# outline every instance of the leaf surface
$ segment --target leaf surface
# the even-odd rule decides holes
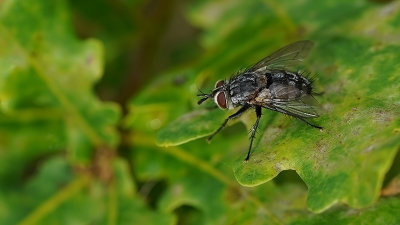
[[[103,70],[103,48],[101,43],[93,39],[82,41],[75,38],[65,2],[31,1],[3,1],[1,6],[0,19],[0,46],[1,50],[0,55],[0,91],[1,103],[0,108],[2,116],[0,130],[2,136],[8,138],[2,143],[2,147],[11,153],[2,158],[1,166],[8,167],[14,162],[23,163],[40,155],[52,153],[65,149],[69,151],[69,157],[74,161],[88,163],[95,147],[104,146],[114,147],[118,141],[118,135],[112,126],[116,124],[119,118],[119,107],[114,104],[101,102],[94,95],[92,89],[94,83],[101,77]]]
[[[285,24],[287,32],[291,34],[295,21],[307,31],[302,39],[312,39],[316,45],[304,67],[317,77],[316,92],[323,92],[322,96],[316,96],[323,114],[312,122],[325,128],[322,132],[299,121],[264,110],[258,136],[249,162],[244,162],[246,146],[232,164],[235,176],[239,183],[245,186],[256,186],[271,180],[284,170],[295,170],[307,185],[309,189],[307,204],[310,209],[316,212],[321,212],[337,202],[348,203],[351,207],[360,208],[372,205],[378,198],[385,174],[389,169],[400,146],[400,113],[398,109],[400,105],[400,72],[398,67],[400,44],[391,38],[398,34],[398,25],[400,6],[397,2],[381,6],[362,1],[350,3],[343,1],[330,1],[329,7],[325,4],[315,4],[311,1],[293,3],[285,0],[279,5],[271,3],[264,5],[257,1],[244,8],[249,10],[257,6],[266,10],[277,9],[284,10],[276,15],[282,19],[294,18]],[[263,32],[276,29],[276,24],[270,24],[264,14],[257,14],[254,10],[251,18],[246,17],[246,9],[239,13],[249,22],[235,23],[226,34],[217,28],[222,24],[226,24],[233,14],[238,18],[238,7],[244,7],[239,4],[234,4],[223,12],[224,18],[213,24],[207,24],[209,31],[204,37],[212,36],[217,43],[224,41],[219,50],[225,58],[219,58],[218,54],[206,56],[197,69],[206,71],[217,76],[228,70],[225,65],[234,65],[240,56],[245,60],[262,56],[260,46],[273,43],[274,39],[266,36]],[[162,143],[177,144],[207,135],[215,130],[215,126],[208,126],[208,129],[199,129],[212,121],[206,118],[187,120],[178,119],[166,126],[158,135],[164,137]],[[255,121],[255,117],[249,114],[242,119],[248,130]],[[224,121],[215,117],[213,121],[218,125]],[[283,46],[282,40],[280,45],[273,44],[275,50]],[[312,9],[314,13],[302,14]],[[179,118],[189,118],[190,113]],[[240,42],[245,44],[239,46],[235,43]],[[371,21],[371,17],[380,19]],[[314,18],[325,18],[320,20]]]

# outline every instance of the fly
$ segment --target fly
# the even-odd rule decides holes
[[[209,141],[220,131],[225,127],[228,121],[239,117],[246,111],[254,108],[257,118],[251,130],[250,144],[245,162],[249,160],[252,146],[255,135],[262,113],[263,108],[282,113],[300,120],[312,127],[322,130],[322,127],[312,124],[305,119],[310,118],[314,118],[319,116],[312,105],[307,103],[310,98],[315,93],[313,90],[312,81],[298,72],[289,71],[287,68],[292,67],[297,65],[305,59],[314,45],[312,41],[304,40],[292,43],[274,52],[261,60],[254,65],[226,81],[222,80],[217,81],[214,89],[208,94],[202,93],[197,96],[202,97],[198,102],[199,105],[208,99],[213,99],[216,105],[221,109],[232,109],[240,107],[238,111],[226,118],[220,127],[206,139]]]

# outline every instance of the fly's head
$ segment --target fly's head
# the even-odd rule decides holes
[[[221,109],[233,109],[234,107],[230,97],[228,89],[229,89],[229,82],[225,82],[224,80],[219,80],[218,82],[217,80],[215,87],[211,92],[212,93],[208,94],[202,93],[197,96],[202,97],[198,102],[199,106],[201,104],[208,99],[213,99],[216,105]]]

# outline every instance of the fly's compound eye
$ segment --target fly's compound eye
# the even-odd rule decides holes
[[[216,82],[215,87],[216,88],[218,88],[224,85],[225,81],[224,83],[224,80],[220,80]]]
[[[219,92],[215,95],[214,100],[216,104],[217,104],[219,108],[224,109],[228,108],[227,107],[226,97],[224,92]]]

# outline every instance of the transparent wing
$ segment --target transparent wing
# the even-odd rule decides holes
[[[308,55],[314,44],[312,41],[306,40],[301,40],[303,41],[298,41],[290,44],[274,52],[268,56],[256,63],[255,65],[248,69],[248,71],[255,71],[261,69],[282,69],[288,67],[292,67],[297,65],[305,59]]]
[[[311,103],[311,100],[309,95],[308,98],[304,98],[288,100],[274,99],[270,105],[276,111],[289,115],[297,117],[306,118],[314,118],[319,116],[317,112],[317,108],[314,103]]]

